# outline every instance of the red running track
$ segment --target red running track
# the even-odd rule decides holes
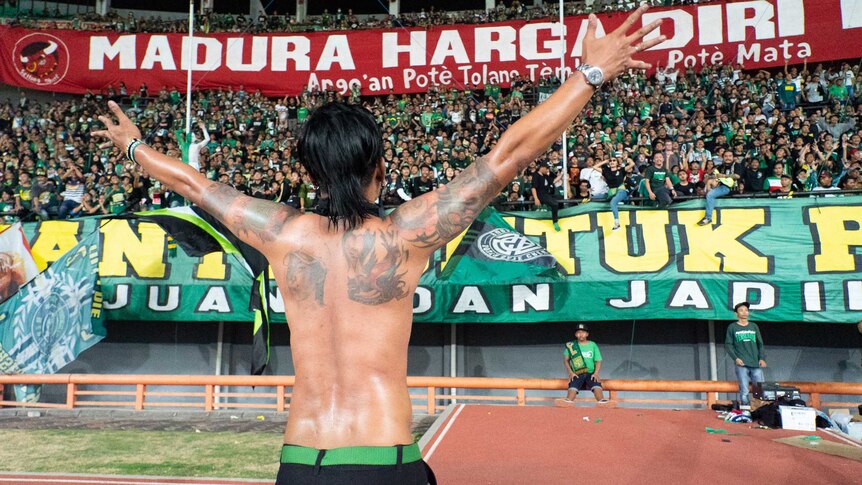
[[[218,479],[129,476],[83,475],[37,474],[0,474],[0,485],[177,485],[184,484],[207,485],[271,485],[275,481],[261,481]]]
[[[423,448],[423,454],[442,485],[591,483],[636,484],[747,483],[752,484],[805,483],[862,484],[862,463],[773,442],[775,438],[816,434],[823,439],[848,444],[830,433],[755,429],[749,424],[724,423],[713,411],[693,410],[682,411],[608,408],[576,408],[458,405]],[[743,436],[707,433],[705,427],[723,429]]]

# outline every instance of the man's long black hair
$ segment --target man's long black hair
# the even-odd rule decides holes
[[[328,198],[328,218],[335,226],[342,222],[347,229],[353,229],[374,213],[364,195],[366,187],[372,182],[383,155],[382,133],[372,114],[360,106],[332,102],[323,105],[312,112],[301,128],[297,147],[299,159],[324,197]]]

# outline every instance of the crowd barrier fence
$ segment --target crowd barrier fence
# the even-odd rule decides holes
[[[65,386],[65,403],[27,403],[14,400],[0,400],[0,407],[54,408],[63,409],[115,408],[139,411],[160,408],[189,408],[207,412],[220,410],[249,409],[282,412],[288,411],[295,376],[136,375],[75,374],[20,375],[0,375],[0,398],[4,386],[21,385]],[[431,377],[411,376],[406,379],[415,412],[434,415],[452,403],[481,403],[506,404],[522,406],[547,404],[562,396],[567,387],[565,379],[461,377]],[[693,406],[707,408],[719,401],[719,393],[732,394],[738,392],[737,383],[732,381],[664,380],[629,380],[609,379],[601,382],[612,402],[645,405]],[[784,382],[781,384],[798,387],[811,407],[856,407],[862,399],[862,383],[822,382]],[[837,396],[840,400],[825,400],[825,396]],[[548,396],[552,391],[561,391],[557,396]],[[658,394],[653,397],[643,397],[644,394]],[[637,392],[636,397],[626,395]]]

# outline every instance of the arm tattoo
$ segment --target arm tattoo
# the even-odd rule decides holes
[[[384,229],[368,230],[359,229],[346,232],[343,237],[343,250],[348,266],[348,295],[351,300],[368,305],[377,305],[408,297],[407,284],[404,278],[407,272],[404,268],[408,261],[408,251],[402,247],[397,231],[392,226]]]
[[[315,301],[320,305],[324,305],[324,291],[327,269],[321,260],[303,251],[289,252],[283,260],[286,272],[285,290],[297,301],[303,301],[313,296]]]
[[[484,208],[503,187],[486,161],[482,158],[471,165],[450,183],[427,195],[419,197],[403,205],[393,213],[393,222],[402,232],[403,237],[418,248],[433,248],[444,244],[455,237],[468,227]]]
[[[432,224],[430,219],[437,213],[437,202],[430,197],[417,197],[399,208],[392,215],[392,220],[396,227],[408,233],[407,241],[421,248],[428,248],[435,247],[440,240],[436,230],[436,226]],[[447,187],[442,185],[437,191],[438,193]]]
[[[252,235],[265,244],[275,241],[280,233],[283,226],[292,216],[297,215],[298,211],[286,205],[246,196],[229,186],[218,183],[212,183],[205,189],[200,206],[222,221],[232,231],[243,240]]]

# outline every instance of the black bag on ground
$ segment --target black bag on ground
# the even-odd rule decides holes
[[[782,427],[781,416],[779,410],[779,406],[805,407],[806,403],[800,399],[791,399],[784,397],[780,397],[774,401],[761,407],[751,413],[752,419],[758,422],[762,425],[772,428],[778,428]]]

